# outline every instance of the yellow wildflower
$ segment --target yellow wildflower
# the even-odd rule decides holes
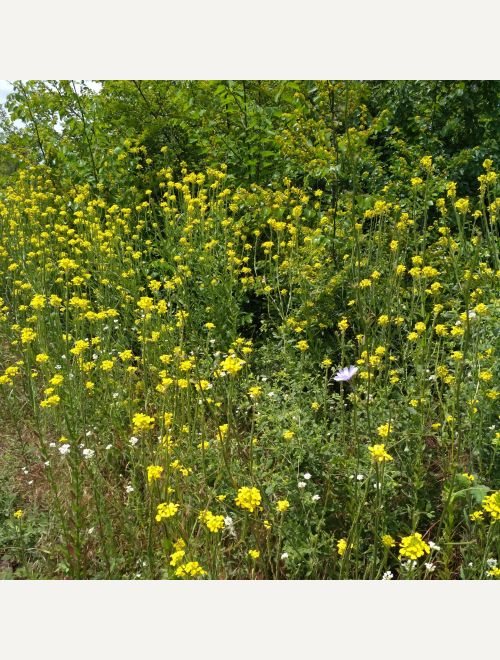
[[[385,451],[385,444],[377,444],[368,447],[368,450],[372,456],[372,460],[375,462],[382,463],[386,461],[391,461],[393,460],[392,456]]]
[[[289,508],[290,504],[288,500],[279,500],[277,503],[277,511],[281,513],[285,512]]]
[[[390,535],[387,534],[382,536],[381,540],[383,545],[388,548],[395,547],[396,543],[395,539]]]
[[[403,537],[400,543],[400,549],[399,553],[401,557],[405,557],[411,560],[416,560],[425,554],[430,554],[430,546],[422,540],[422,535],[418,531],[408,536]]]
[[[175,576],[182,578],[191,578],[207,574],[207,572],[201,567],[199,563],[195,561],[196,562],[188,562],[179,566],[175,572]]]
[[[253,487],[243,487],[238,490],[237,497],[235,498],[235,502],[238,507],[245,509],[252,513],[256,508],[260,506],[261,500],[261,493],[257,488]]]
[[[147,475],[148,483],[151,483],[152,481],[160,479],[164,469],[162,466],[154,465],[150,465],[147,469]]]
[[[157,507],[157,513],[155,517],[156,521],[159,522],[163,519],[172,517],[176,514],[178,510],[180,505],[175,503],[169,502],[160,503]]]
[[[484,498],[482,502],[483,509],[490,514],[493,520],[500,520],[500,491],[496,491],[489,495]]]

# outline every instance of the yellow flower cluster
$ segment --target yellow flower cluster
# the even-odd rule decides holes
[[[385,450],[385,444],[376,444],[367,448],[370,453],[373,461],[377,463],[382,463],[388,461],[392,461],[393,457]]]
[[[147,469],[147,477],[148,483],[151,483],[152,481],[160,479],[164,469],[162,466],[154,465],[150,465]]]
[[[403,537],[400,543],[400,549],[399,553],[401,557],[405,557],[411,560],[416,560],[426,554],[430,554],[430,546],[422,539],[422,535],[420,533],[416,532],[408,536]]]
[[[241,487],[238,491],[237,496],[235,500],[236,505],[241,508],[253,513],[255,509],[259,507],[261,503],[261,493],[257,488],[253,487]]]
[[[175,573],[176,577],[187,579],[195,578],[196,577],[205,575],[208,573],[200,565],[197,561],[192,561],[181,565],[176,569]]]
[[[149,430],[154,426],[155,421],[154,417],[152,417],[143,413],[137,413],[133,415],[132,421],[134,432]]]
[[[199,520],[204,523],[210,532],[215,533],[221,530],[224,526],[224,516],[220,515],[214,515],[211,511],[208,510],[200,512],[199,516]]]
[[[290,506],[290,504],[288,500],[279,500],[277,503],[277,511],[281,513],[287,511]]]
[[[155,518],[157,522],[159,522],[164,519],[172,517],[177,513],[180,505],[176,503],[169,502],[160,503],[157,507],[157,512]]]
[[[246,362],[242,359],[233,354],[231,354],[221,362],[221,369],[226,372],[233,376],[237,374],[242,369]]]
[[[495,521],[500,520],[500,491],[496,491],[489,495],[484,498],[482,504],[483,508],[486,512],[490,514],[491,518]]]

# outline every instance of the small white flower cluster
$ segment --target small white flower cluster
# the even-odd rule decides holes
[[[307,485],[307,481],[309,481],[312,477],[312,475],[308,472],[307,472],[302,475],[305,481],[299,481],[298,484],[298,488],[301,489],[305,488]]]
[[[231,536],[235,538],[236,538],[236,532],[234,527],[234,523],[233,519],[229,516],[226,516],[224,519],[225,531]]]
[[[305,472],[302,476],[304,480],[305,481],[299,481],[297,485],[299,489],[303,489],[307,487],[307,483],[312,477],[312,476],[309,472]],[[311,496],[311,498],[312,502],[316,502],[321,499],[319,494],[315,494]]]

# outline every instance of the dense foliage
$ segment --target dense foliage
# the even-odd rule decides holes
[[[136,578],[498,578],[500,523],[498,400],[499,241],[499,84],[495,82],[413,81],[377,82],[291,81],[136,81],[17,81],[0,116],[0,422],[0,569],[3,577]]]

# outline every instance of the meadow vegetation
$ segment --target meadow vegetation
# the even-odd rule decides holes
[[[1,578],[202,579],[491,579],[500,577],[500,433],[498,412],[499,250],[499,84],[491,82],[199,81],[103,81],[100,88],[72,81],[17,82],[0,116],[0,573]]]

